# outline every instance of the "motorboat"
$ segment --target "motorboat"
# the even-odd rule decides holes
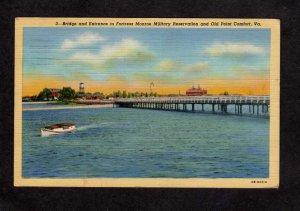
[[[72,123],[57,123],[59,124],[55,124],[47,126],[43,128],[41,128],[41,136],[55,135],[58,134],[66,133],[70,133],[76,130],[78,128]]]

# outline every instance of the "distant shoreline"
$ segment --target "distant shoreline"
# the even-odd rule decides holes
[[[25,111],[29,111],[42,110],[56,110],[69,109],[73,109],[90,108],[113,108],[113,104],[104,104],[102,105],[77,105],[79,106],[75,105],[71,106],[70,105],[62,106],[58,107],[54,106],[35,108],[24,108],[21,110]]]
[[[40,102],[22,102],[22,104],[49,104],[54,102],[52,101],[44,101]]]

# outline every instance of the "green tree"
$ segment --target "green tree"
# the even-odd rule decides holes
[[[35,96],[32,96],[31,100],[32,98],[32,101],[37,101],[38,99],[37,95],[33,95]]]
[[[75,95],[75,90],[70,87],[63,87],[63,88],[60,93],[59,100],[69,100],[74,99]]]
[[[101,92],[98,91],[93,94],[95,95],[105,95]]]
[[[113,97],[122,97],[122,93],[123,94],[119,89],[118,91],[114,91],[112,94]]]
[[[46,100],[53,99],[52,95],[49,89],[47,88],[45,88],[38,94],[37,99],[40,100]]]
[[[121,91],[119,90],[115,92],[115,97],[120,97],[121,93]]]
[[[127,97],[127,94],[125,90],[123,90],[122,97],[125,98]]]
[[[228,95],[230,94],[226,91],[225,90],[224,95]]]

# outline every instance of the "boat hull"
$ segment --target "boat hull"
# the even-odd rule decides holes
[[[75,126],[67,129],[57,128],[59,129],[52,129],[52,130],[44,128],[41,128],[41,136],[57,135],[60,134],[66,133],[70,133],[78,129]]]

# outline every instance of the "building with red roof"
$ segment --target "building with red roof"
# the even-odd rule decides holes
[[[186,91],[186,95],[189,96],[198,96],[205,95],[207,94],[207,90],[203,88],[201,88],[198,84],[198,88],[195,88],[194,86]]]

